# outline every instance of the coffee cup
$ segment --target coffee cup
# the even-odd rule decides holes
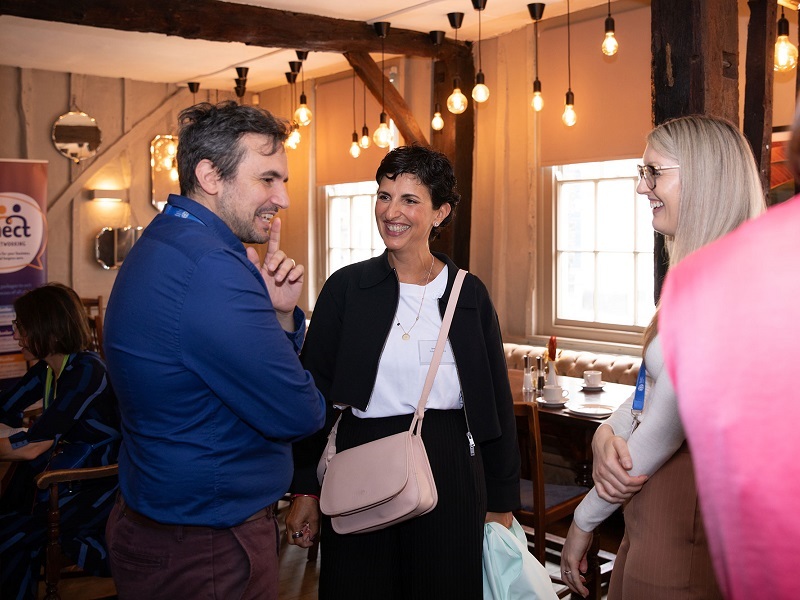
[[[557,385],[545,385],[543,389],[543,400],[548,403],[564,402],[568,395],[568,391]]]
[[[602,371],[597,371],[589,370],[583,372],[584,386],[587,387],[598,387],[602,385]]]

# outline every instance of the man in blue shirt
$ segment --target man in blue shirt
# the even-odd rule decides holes
[[[205,103],[183,110],[177,157],[182,196],[170,195],[164,212],[156,217],[127,256],[115,282],[106,313],[105,349],[111,380],[119,399],[124,439],[119,457],[120,497],[106,526],[112,569],[120,598],[277,598],[277,552],[279,536],[270,506],[287,491],[292,475],[291,443],[321,429],[325,416],[324,400],[297,358],[305,334],[305,316],[296,304],[302,289],[304,269],[280,249],[280,221],[277,211],[288,207],[288,164],[283,144],[288,130],[285,122],[260,109],[227,101],[216,106]],[[268,243],[265,262],[242,243]]]

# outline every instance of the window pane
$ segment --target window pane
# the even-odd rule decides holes
[[[634,255],[626,253],[599,253],[597,257],[597,310],[596,321],[625,325],[633,325],[634,317]]]
[[[340,268],[349,264],[350,264],[350,251],[347,249],[331,249],[329,253],[329,275],[336,271]]]
[[[597,182],[597,249],[603,251],[615,251],[630,252],[634,250],[635,221],[635,206],[633,200],[635,196],[632,181],[617,179]]]
[[[559,190],[557,225],[558,230],[557,239],[557,250],[562,251],[593,250],[595,243],[595,221],[594,182],[582,182],[580,183],[565,183],[560,185]]]
[[[372,248],[372,233],[371,229],[372,215],[372,200],[371,196],[355,196],[352,200],[352,234],[351,245],[353,248],[368,249]]]
[[[654,300],[654,281],[653,252],[643,253],[637,255],[637,307],[636,325],[644,327],[650,322],[655,311]]]
[[[593,253],[580,253],[567,252],[558,254],[558,267],[557,316],[564,319],[594,321],[594,276],[595,270]]]
[[[652,223],[652,211],[646,196],[642,196],[637,194],[635,202],[637,223],[636,224],[636,250],[642,252],[652,251],[654,244],[654,239]]]
[[[349,198],[335,197],[329,201],[329,247],[334,248],[345,248],[349,246],[350,236],[350,207]]]

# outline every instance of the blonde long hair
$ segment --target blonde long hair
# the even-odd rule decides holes
[[[647,144],[659,154],[675,160],[680,167],[680,206],[675,236],[665,236],[665,244],[669,254],[669,268],[673,267],[694,251],[734,230],[745,221],[761,214],[765,209],[765,193],[762,187],[756,163],[748,141],[735,125],[720,118],[704,115],[693,115],[670,120],[653,129],[647,137]],[[644,350],[658,332],[658,308],[644,333]]]

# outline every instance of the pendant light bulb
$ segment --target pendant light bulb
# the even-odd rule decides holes
[[[777,40],[775,45],[774,58],[774,70],[780,72],[785,72],[790,71],[796,67],[798,59],[798,49],[789,40],[789,23],[785,16],[782,7],[782,13],[777,25],[778,25]]]
[[[362,128],[361,138],[359,144],[362,149],[368,149],[371,143],[368,126],[367,128],[366,123]]]
[[[391,132],[387,123],[387,114],[383,111],[380,116],[380,123],[373,135],[373,140],[378,147],[385,148],[390,145],[391,137]]]
[[[441,131],[444,126],[444,121],[442,117],[441,112],[440,105],[436,102],[434,115],[431,121],[431,126],[433,130],[437,131]]]
[[[577,116],[574,107],[574,94],[570,89],[566,94],[564,111],[562,115],[562,121],[566,126],[570,127],[574,126],[577,120]]]
[[[300,106],[295,110],[294,117],[295,121],[301,126],[306,126],[310,124],[312,119],[312,113],[307,104],[307,98],[305,94],[301,92],[300,99]]]
[[[291,149],[296,149],[300,142],[301,137],[298,124],[295,122],[293,122],[292,130],[289,135],[285,143],[285,145]]]
[[[490,94],[490,90],[485,84],[485,77],[482,71],[479,71],[476,76],[476,84],[472,91],[472,97],[477,103],[482,103],[488,100]]]
[[[619,46],[618,42],[615,37],[614,24],[613,18],[609,17],[606,20],[606,28],[605,37],[601,47],[603,54],[611,57],[617,53]]]
[[[352,140],[349,151],[350,154],[354,159],[359,157],[361,152],[361,148],[359,145],[359,138],[358,134],[355,130],[352,135]]]
[[[542,111],[544,104],[544,102],[541,90],[541,83],[537,78],[533,84],[533,96],[531,104],[532,108],[537,112]]]
[[[448,98],[447,101],[447,107],[450,112],[454,114],[461,114],[466,110],[468,103],[467,97],[463,94],[458,86],[458,81],[454,80],[454,90]]]

